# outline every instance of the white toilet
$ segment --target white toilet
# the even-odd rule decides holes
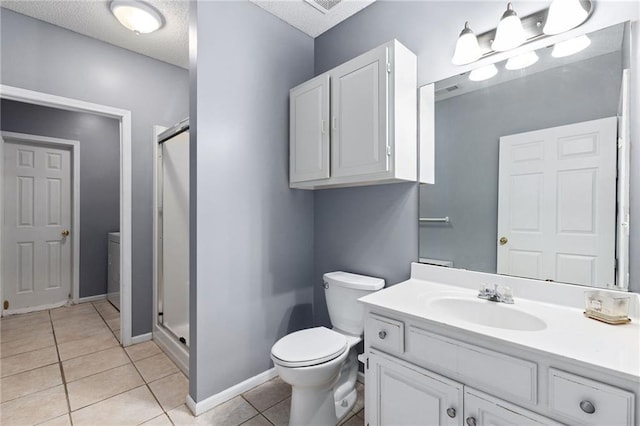
[[[358,371],[358,362],[355,346],[361,341],[364,327],[364,309],[357,299],[384,287],[384,280],[345,272],[332,272],[323,275],[326,301],[330,318],[333,328],[317,327],[294,332],[278,340],[271,349],[271,357],[282,380],[292,385],[291,407],[289,425],[335,425],[348,414],[355,404],[357,398],[355,385]]]

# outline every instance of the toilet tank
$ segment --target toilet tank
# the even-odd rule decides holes
[[[359,298],[383,288],[386,282],[382,279],[338,271],[327,273],[323,275],[326,302],[331,322],[334,329],[350,335],[359,336],[363,335],[364,323],[364,306],[356,301]]]

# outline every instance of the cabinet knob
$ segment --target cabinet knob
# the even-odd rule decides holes
[[[451,418],[455,418],[457,413],[455,409],[456,408],[451,407],[446,410],[447,415]]]
[[[593,414],[596,410],[596,409],[593,403],[587,400],[582,400],[579,405],[583,412],[587,413],[588,414]]]
[[[476,419],[473,417],[467,417],[466,420],[466,424],[469,426],[476,426]]]
[[[380,331],[378,334],[379,338],[381,339],[385,339],[387,335],[387,332],[385,331]]]

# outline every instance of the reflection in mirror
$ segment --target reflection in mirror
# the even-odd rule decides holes
[[[587,34],[589,44],[582,38],[571,51],[571,45],[544,47],[522,57],[496,64],[499,73],[487,80],[472,81],[466,73],[435,83],[435,183],[420,185],[420,261],[444,266],[552,281],[620,289],[627,289],[628,253],[628,146],[618,147],[618,137],[624,139],[628,125],[628,76],[630,60],[629,22]]]

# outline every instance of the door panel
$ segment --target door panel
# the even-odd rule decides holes
[[[464,419],[467,424],[473,423],[469,419],[474,418],[476,426],[540,426],[544,425],[551,426],[560,426],[560,424],[537,414],[470,388],[465,387],[464,396]]]
[[[498,215],[498,241],[505,236],[506,243],[498,245],[497,273],[501,274],[587,285],[610,286],[615,282],[616,195],[616,157],[617,153],[616,134],[617,118],[608,118],[507,136],[500,138],[499,200]]]
[[[71,239],[63,235],[63,231],[71,229],[71,151],[47,146],[7,140],[4,145],[4,192],[5,202],[3,230],[3,290],[5,299],[9,301],[9,309],[17,309],[57,303],[68,299],[71,288]]]

